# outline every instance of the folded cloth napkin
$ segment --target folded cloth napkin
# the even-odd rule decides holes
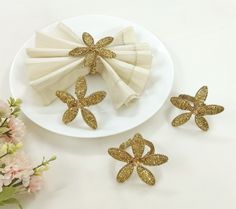
[[[48,32],[36,32],[35,39],[35,47],[26,49],[27,55],[29,56],[26,61],[27,70],[30,80],[30,84],[38,93],[41,97],[44,105],[48,105],[56,99],[55,92],[58,90],[65,90],[74,84],[79,76],[84,76],[90,73],[90,68],[84,65],[84,56],[83,55],[75,57],[69,55],[70,51],[78,47],[86,47],[81,37],[76,34],[68,27],[64,23],[60,23]],[[152,54],[149,45],[145,43],[137,43],[134,31],[132,27],[128,27],[113,36],[113,42],[105,48],[110,50],[116,54],[115,58],[105,58],[98,55],[96,62],[96,70],[102,77],[106,84],[114,105],[117,109],[124,105],[139,97],[142,92],[143,91],[149,75],[152,61]]]

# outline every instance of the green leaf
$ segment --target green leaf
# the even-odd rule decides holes
[[[7,200],[12,198],[18,191],[19,190],[15,187],[3,187],[2,193],[1,191],[0,194],[0,202],[3,202]]]
[[[22,100],[20,99],[16,99],[15,101],[15,105],[18,106],[22,104]]]
[[[14,102],[14,98],[10,97],[8,100],[9,105],[10,105],[11,107]]]
[[[16,198],[10,198],[4,201],[0,202],[0,206],[3,206],[9,204],[15,204],[20,208],[18,209],[23,209],[23,208],[20,203]]]
[[[20,107],[16,106],[12,112],[12,116],[13,115],[16,117],[18,117],[20,113],[21,110]]]
[[[11,96],[8,100],[8,102],[11,108],[12,107],[19,107],[20,106],[22,102],[21,99],[15,99],[12,97]]]

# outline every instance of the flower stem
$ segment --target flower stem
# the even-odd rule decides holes
[[[37,170],[37,169],[42,168],[40,167],[46,166],[52,161],[56,160],[56,157],[55,156],[51,157],[48,161],[47,159],[46,162],[44,157],[42,163],[33,169],[36,174]]]
[[[9,118],[5,118],[5,119],[2,123],[0,127],[3,127],[8,119]]]
[[[0,155],[0,159],[1,159],[9,154],[8,152],[6,153],[1,156]]]

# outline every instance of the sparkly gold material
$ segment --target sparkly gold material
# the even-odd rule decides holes
[[[164,155],[159,154],[155,154],[155,149],[153,145],[150,141],[144,139],[141,135],[142,134],[137,133],[133,138],[123,143],[118,147],[120,148],[111,148],[107,151],[111,156],[117,160],[128,163],[118,172],[117,177],[117,181],[121,183],[125,182],[131,175],[133,172],[135,166],[137,171],[137,172],[142,181],[149,185],[154,185],[155,183],[155,178],[153,174],[149,170],[141,165],[155,166],[163,164],[167,162],[168,161],[168,157]],[[129,153],[124,150],[128,148],[129,147],[131,147],[134,156],[131,156]],[[149,146],[149,150],[144,156],[145,147],[145,146]]]
[[[188,121],[191,117],[193,115],[195,115],[195,121],[197,125],[201,130],[206,131],[210,128],[209,127],[207,120],[202,116],[209,115],[214,115],[219,113],[223,111],[224,107],[217,105],[207,105],[204,103],[206,99],[208,94],[208,90],[207,86],[202,86],[204,87],[200,88],[194,97],[188,95],[182,94],[177,97],[172,97],[170,100],[173,105],[182,110],[187,110],[191,112],[184,113],[178,116],[172,121],[172,125],[175,127],[182,125]]]
[[[86,46],[87,47],[78,47],[74,49],[69,52],[69,55],[74,57],[81,56],[85,55],[84,64],[85,66],[90,68],[90,72],[91,74],[95,74],[96,72],[96,65],[97,57],[100,56],[106,58],[114,58],[117,56],[116,55],[113,51],[103,48],[105,47],[112,43],[113,39],[113,37],[107,37],[100,39],[95,45],[93,37],[88,33],[86,32],[84,32],[82,36],[83,41]]]
[[[94,129],[98,128],[97,127],[97,122],[95,117],[86,107],[100,103],[105,97],[106,96],[106,92],[102,91],[98,91],[92,94],[87,97],[85,97],[87,90],[87,86],[86,81],[84,77],[79,77],[76,83],[75,88],[75,93],[77,97],[77,99],[70,94],[64,91],[58,91],[56,92],[56,96],[63,102],[67,104],[68,108],[64,114],[62,119],[65,124],[66,124],[74,120],[80,110],[84,121],[88,124],[87,125]]]

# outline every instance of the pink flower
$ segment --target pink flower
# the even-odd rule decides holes
[[[17,143],[21,141],[25,134],[25,126],[23,122],[17,118],[16,118],[12,116],[9,120],[7,125],[7,129],[8,128],[10,129],[8,134],[5,134],[2,136],[0,138],[3,142],[6,142]]]
[[[11,117],[9,121],[8,126],[10,129],[10,133],[11,137],[17,140],[21,140],[24,136],[25,132],[25,126],[23,122],[17,118],[13,117]]]
[[[21,152],[19,152],[14,155],[8,155],[1,160],[1,163],[3,163],[7,166],[0,170],[3,177],[1,178],[0,179],[5,187],[11,184],[14,179],[18,179],[17,183],[18,182],[22,182],[23,187],[28,187],[30,182],[30,179],[34,172],[33,169],[33,167],[28,157],[25,153]],[[1,186],[1,182],[0,183]]]
[[[11,110],[8,104],[9,103],[3,102],[5,101],[0,100],[0,117],[2,117],[6,118],[10,116],[11,112]]]
[[[33,193],[35,193],[41,190],[43,182],[43,180],[42,176],[32,176],[30,180],[29,186],[28,188],[28,192]]]

